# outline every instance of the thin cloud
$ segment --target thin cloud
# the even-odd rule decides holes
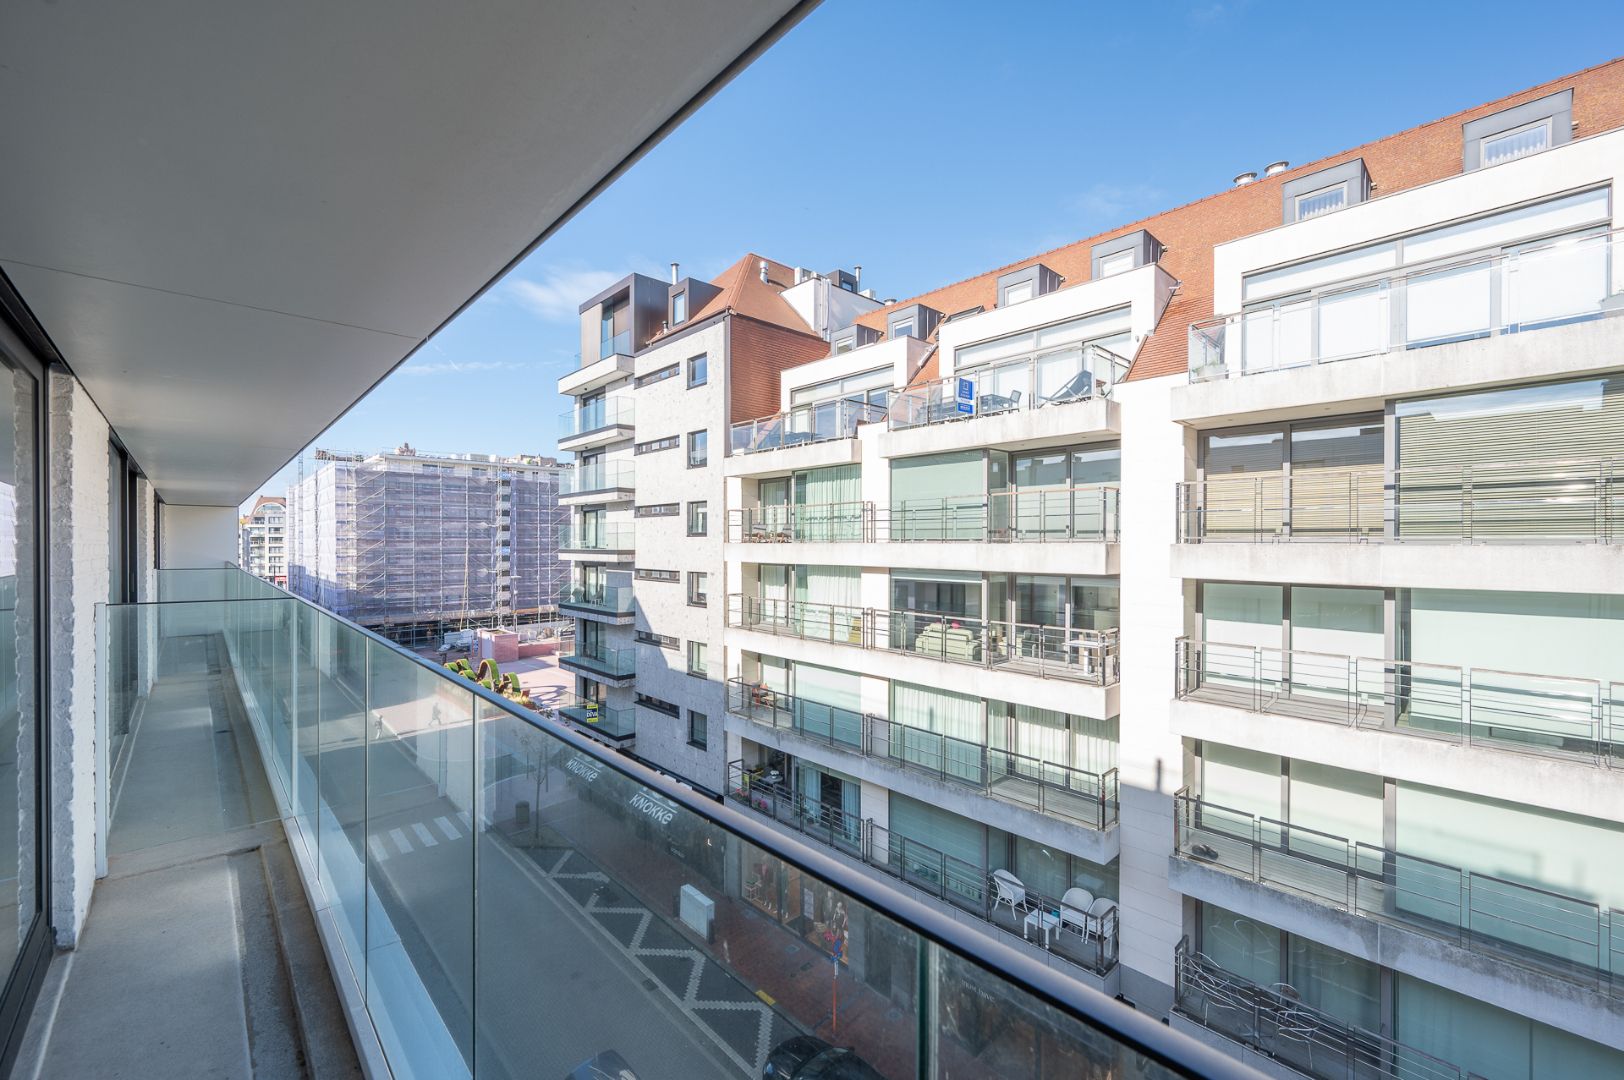
[[[538,277],[516,279],[509,285],[508,291],[524,306],[547,321],[568,322],[579,319],[579,307],[582,302],[620,279],[625,274],[607,270],[559,268],[543,268]]]
[[[410,363],[400,369],[400,374],[414,376],[428,376],[450,374],[461,374],[518,370],[522,365],[509,361],[433,361],[424,363]]]
[[[1074,198],[1073,207],[1082,216],[1084,224],[1092,227],[1109,228],[1139,217],[1160,205],[1163,197],[1160,189],[1144,184],[1122,185],[1097,181]]]

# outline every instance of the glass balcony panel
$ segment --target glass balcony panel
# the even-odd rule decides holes
[[[368,887],[366,756],[371,732],[366,704],[368,638],[359,630],[323,616],[316,657],[322,680],[319,701],[318,791],[320,810],[316,835],[318,876],[325,896],[337,912],[339,932],[358,983],[366,986],[366,922]]]
[[[454,1047],[461,1060],[444,1063],[471,1071],[473,1059],[473,842],[469,831],[453,824],[473,811],[473,693],[388,646],[369,640],[366,763],[368,878],[369,901],[366,921],[367,1003],[387,1056],[394,1061],[421,1062]],[[434,1005],[440,1026],[424,1022],[423,990]]]
[[[888,415],[890,427],[895,430],[1087,400],[1108,395],[1127,372],[1127,361],[1099,345],[1067,347],[973,368],[896,393]]]

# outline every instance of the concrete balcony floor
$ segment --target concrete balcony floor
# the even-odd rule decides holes
[[[360,1077],[361,1071],[303,888],[234,687],[217,659],[218,640],[198,637],[171,642],[113,776],[115,811],[108,842],[108,875],[98,882],[78,946],[53,958],[13,1074],[18,1077]]]

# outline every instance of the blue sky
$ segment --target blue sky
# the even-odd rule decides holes
[[[1134,3],[919,3],[825,0],[803,23],[317,440],[317,446],[370,451],[406,441],[424,450],[553,453],[557,415],[568,406],[554,388],[578,351],[578,302],[631,270],[665,277],[669,261],[707,279],[748,251],[821,270],[863,264],[865,281],[883,297],[906,297],[1225,188],[1235,174],[1280,159],[1302,163],[1611,58],[1624,42],[1624,3],[1367,3],[1311,16],[1301,4],[1240,0]],[[290,469],[262,489],[280,495]]]

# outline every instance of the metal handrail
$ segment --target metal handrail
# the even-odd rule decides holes
[[[1587,762],[1603,768],[1624,768],[1624,683],[1577,677],[1548,675],[1203,641],[1182,637],[1175,641],[1176,696],[1270,714]]]
[[[860,424],[884,422],[887,412],[886,406],[857,398],[841,398],[803,405],[768,416],[732,424],[729,430],[730,453],[747,454],[854,437]]]
[[[1247,310],[1190,324],[1188,366],[1191,383],[1244,376],[1500,334],[1519,333],[1618,313],[1610,264],[1617,232],[1603,232],[1510,253],[1481,253],[1419,266],[1401,267],[1379,276],[1320,285],[1308,298],[1261,303]],[[1445,309],[1431,299],[1419,300],[1410,283],[1448,273],[1460,281],[1472,272],[1483,272],[1482,292],[1467,304]],[[1321,312],[1333,304],[1339,305],[1335,324],[1320,320]],[[1574,270],[1591,275],[1582,285],[1572,280]]]
[[[1114,484],[1034,489],[934,499],[901,499],[886,509],[865,500],[747,507],[729,510],[728,541],[752,543],[957,541],[987,543],[1117,542],[1120,537],[1120,488]]]
[[[1269,989],[1232,973],[1201,954],[1192,953],[1186,936],[1175,948],[1175,1009],[1183,1016],[1234,1041],[1261,1052],[1316,1080],[1339,1080],[1355,1076],[1380,1076],[1398,1080],[1468,1080],[1473,1075],[1449,1062],[1353,1024],[1293,997],[1285,983]]]
[[[727,597],[726,618],[729,627],[776,635],[901,653],[988,669],[1007,668],[1033,674],[1110,686],[1119,678],[1119,632],[976,618],[940,613],[864,608],[732,594]]]
[[[1181,543],[1224,541],[1275,542],[1294,540],[1365,542],[1548,543],[1624,543],[1624,458],[1476,463],[1457,467],[1419,467],[1383,472],[1378,469],[1316,470],[1298,477],[1285,471],[1216,477],[1179,483],[1175,491]]]
[[[1109,397],[1115,385],[1126,376],[1129,362],[1102,346],[1072,344],[978,366],[898,391],[892,398],[888,418],[891,431]],[[1044,372],[1045,364],[1054,367],[1075,355],[1075,364]]]
[[[1612,966],[1624,953],[1610,944],[1614,939],[1613,913],[1593,901],[1489,875],[1206,802],[1183,788],[1174,795],[1174,853],[1181,858],[1219,867],[1265,886],[1284,889],[1367,918],[1392,923],[1527,967],[1618,993],[1624,992],[1624,970]]]

